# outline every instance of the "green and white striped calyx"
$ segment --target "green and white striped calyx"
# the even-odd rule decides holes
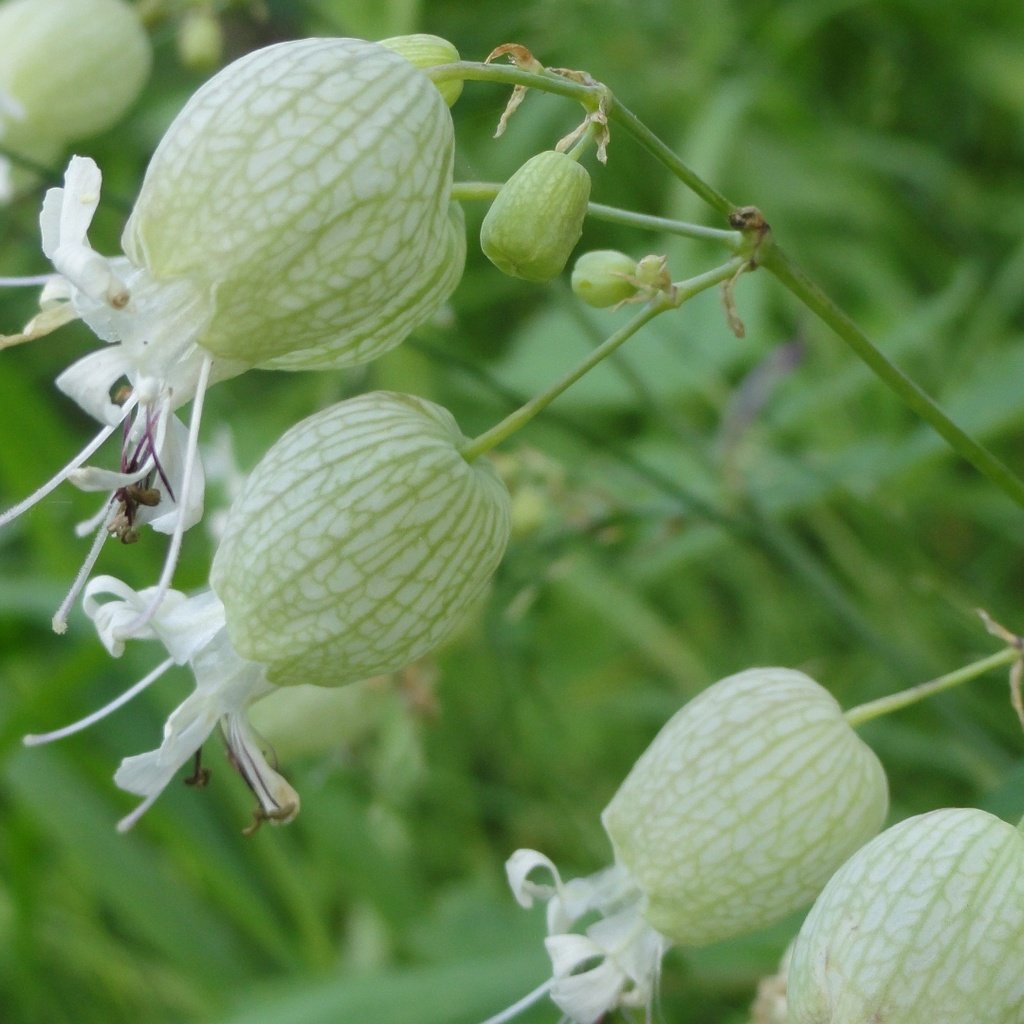
[[[420,70],[385,46],[353,39],[307,39],[274,45],[240,58],[204,85],[175,119],[152,158],[123,240],[128,259],[161,282],[191,281],[204,296],[209,316],[195,340],[207,351],[225,359],[288,369],[349,365],[367,361],[399,343],[442,304],[462,275],[465,241],[460,209],[450,203],[454,138],[450,114],[437,89]]]
[[[887,830],[854,855],[832,878],[809,913],[793,948],[788,981],[788,1024],[863,1024],[876,1021],[897,1024],[1020,1024],[1024,1021],[1024,972],[1020,969],[1024,943],[1024,836],[1019,829],[979,809],[941,809],[906,820]]]
[[[839,704],[823,687],[801,672],[784,668],[758,668],[723,679],[696,697],[669,721],[636,764],[601,816],[617,857],[644,894],[647,922],[674,942],[695,947],[768,925],[813,899],[839,865],[880,829],[888,808],[887,782],[880,762],[846,722]]]
[[[547,948],[553,964],[552,998],[576,1024],[591,1024],[614,1007],[649,1004],[662,954],[672,944],[698,947],[764,927],[815,898],[835,869],[882,826],[888,803],[886,776],[877,758],[848,725],[836,700],[809,676],[786,668],[756,668],[725,678],[692,700],[666,724],[625,780],[601,816],[615,851],[615,865],[597,875],[563,884],[551,860],[532,850],[517,850],[507,865],[513,891],[525,906],[537,898],[549,899]],[[569,931],[575,922],[596,911],[602,917],[582,935]],[[555,885],[539,885],[527,878],[537,868],[550,871]]]
[[[430,651],[456,628],[484,589],[504,553],[509,531],[509,499],[504,485],[485,459],[468,463],[459,452],[466,440],[448,411],[421,398],[378,391],[348,400],[309,418],[287,432],[257,465],[230,512],[211,572],[211,584],[224,605],[231,642],[242,657],[265,665],[270,683],[334,686],[397,670]]]
[[[57,272],[44,287],[41,312],[16,340],[38,337],[80,316],[106,344],[80,359],[58,377],[56,386],[104,424],[102,436],[126,422],[119,479],[95,467],[77,471],[103,438],[91,443],[47,489],[68,475],[81,488],[113,491],[132,484],[154,489],[154,472],[161,477],[160,508],[177,489],[160,467],[172,461],[194,466],[203,394],[208,385],[258,366],[285,369],[331,368],[362,363],[392,348],[436,312],[460,279],[466,254],[462,210],[450,200],[454,141],[450,112],[429,77],[387,47],[354,39],[307,39],[270,46],[237,60],[202,86],[169,127],[150,163],[123,237],[124,256],[108,259],[91,248],[87,233],[100,199],[101,171],[91,159],[75,156],[70,162],[63,187],[48,190],[40,219],[43,249]],[[175,410],[196,397],[185,442],[161,448]],[[199,475],[185,471],[187,499],[201,507]],[[119,405],[110,399],[126,381],[132,397]],[[170,551],[175,552],[185,519],[176,518]],[[135,536],[131,521],[116,536]]]
[[[0,141],[9,150],[39,162],[51,162],[69,142],[96,134],[117,122],[136,99],[149,73],[151,61],[150,42],[133,8],[120,0],[9,0],[0,6]],[[2,193],[6,171],[0,167],[0,189]]]
[[[548,282],[561,273],[581,236],[589,199],[591,183],[588,171],[569,155],[553,150],[536,154],[520,167],[504,184],[488,210],[481,227],[481,248],[489,260],[506,275],[535,282]]]

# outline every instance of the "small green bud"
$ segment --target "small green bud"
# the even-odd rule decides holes
[[[596,308],[605,308],[627,300],[637,293],[637,286],[632,279],[636,273],[637,267],[636,261],[624,253],[613,250],[595,250],[583,254],[577,259],[572,272],[571,283],[574,293],[585,303]]]
[[[980,809],[941,809],[905,820],[882,833],[859,851],[832,877],[810,912],[792,949],[787,995],[789,1024],[865,1024],[878,1021],[899,1024],[1020,1024],[1024,1021],[1024,976],[1019,958],[1024,947],[1024,837],[1019,830]]]
[[[20,152],[35,153],[34,141],[43,140],[58,148],[67,142],[93,135],[115,124],[136,99],[149,73],[152,54],[148,38],[133,8],[120,0],[11,0],[0,7],[0,132],[5,146]]]
[[[550,281],[561,273],[581,235],[590,193],[590,177],[586,169],[568,155],[555,151],[545,151],[534,156],[519,168],[502,187],[486,214],[481,229],[481,247],[488,259],[504,274],[534,282]]]
[[[399,54],[419,68],[427,68],[456,63],[461,59],[458,50],[451,42],[435,35],[421,33],[392,37],[378,41],[383,46]],[[461,95],[463,88],[463,81],[455,79],[439,83],[437,87],[448,106],[452,107]]]
[[[725,678],[698,695],[664,726],[601,815],[620,862],[645,896],[644,919],[660,933],[680,945],[699,946],[768,925],[813,899],[834,871],[881,827],[888,805],[886,775],[876,756],[851,729],[834,697],[802,672],[781,668],[759,668]]]
[[[224,43],[223,31],[219,19],[212,9],[204,6],[192,8],[185,12],[179,25],[176,40],[179,57],[183,65],[193,70],[204,71],[212,70],[220,64],[223,53]]]
[[[467,462],[460,453],[466,441],[449,412],[427,400],[378,391],[343,402],[301,422],[278,441],[255,468],[230,511],[211,572],[211,586],[224,604],[229,637],[240,656],[265,666],[274,685],[304,683],[331,687],[398,670],[433,649],[458,626],[500,562],[509,534],[509,497],[506,489],[486,459]]]

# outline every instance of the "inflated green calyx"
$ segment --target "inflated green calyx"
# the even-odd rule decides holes
[[[230,512],[211,572],[211,585],[223,602],[231,642],[242,657],[266,666],[268,678],[275,686],[302,683],[335,686],[398,670],[430,651],[457,627],[501,560],[509,535],[509,492],[485,458],[467,462],[460,452],[466,440],[448,411],[426,400],[390,392],[374,392],[343,402],[305,420],[284,435],[254,469]]]

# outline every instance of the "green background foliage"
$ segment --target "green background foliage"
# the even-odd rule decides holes
[[[119,758],[157,745],[162,721],[190,685],[181,672],[94,729],[52,747],[23,750],[19,738],[81,716],[120,692],[159,659],[145,642],[111,662],[79,613],[66,637],[54,637],[48,622],[86,548],[69,529],[94,503],[66,486],[0,535],[0,1010],[4,1022],[294,1024],[363,1020],[384,1024],[473,1024],[526,992],[546,976],[542,914],[518,909],[504,883],[503,860],[520,845],[543,849],[571,875],[594,871],[611,856],[597,816],[654,732],[692,694],[723,675],[762,663],[801,667],[849,706],[946,672],[996,649],[972,612],[979,605],[1019,629],[1021,510],[957,459],[764,272],[742,279],[736,293],[748,336],[733,338],[713,292],[654,322],[501,451],[501,465],[514,492],[518,529],[486,603],[456,641],[399,677],[328,692],[285,692],[256,716],[305,802],[297,822],[242,838],[251,798],[211,741],[212,784],[200,793],[176,784],[126,838],[112,828],[133,803],[110,780]],[[783,245],[950,414],[1021,471],[1020,394],[1024,373],[1024,7],[1014,1],[973,4],[839,0],[473,0],[282,0],[224,10],[225,60],[271,41],[319,33],[379,37],[421,29],[449,37],[470,60],[509,40],[527,44],[547,65],[584,68],[603,81],[708,180],[735,201],[760,205]],[[246,467],[290,424],[331,402],[372,386],[409,390],[448,405],[469,435],[481,431],[566,369],[629,314],[581,309],[562,280],[547,288],[501,277],[471,245],[468,269],[447,316],[383,360],[348,374],[247,374],[210,392],[205,440],[227,423]],[[1024,811],[1022,741],[1000,674],[863,729],[890,772],[894,820],[940,805],[979,805],[1016,822]],[[43,341],[0,355],[0,506],[28,493],[92,435],[88,420],[52,389],[53,376],[93,344],[75,324]],[[150,3],[158,64],[139,104],[115,130],[75,146],[103,167],[105,194],[91,237],[98,250],[112,253],[150,151],[203,74],[181,68],[174,38],[185,3]],[[673,1024],[743,1022],[759,976],[772,971],[800,916],[759,935],[667,958],[659,1011]],[[490,139],[508,91],[471,82],[454,110],[460,180],[500,180],[576,126],[579,110],[552,96],[530,96],[501,140]],[[592,165],[595,201],[722,226],[645,154],[613,134],[608,167]],[[676,279],[718,263],[710,247],[589,222],[581,245],[668,254]],[[0,212],[0,274],[44,272],[35,223],[43,187]],[[100,568],[140,586],[154,580],[166,541],[148,532],[135,547],[107,547]],[[204,584],[211,544],[193,530],[176,584],[186,590]],[[32,314],[33,293],[0,295],[0,330],[14,330]],[[526,1020],[554,1021],[558,1011],[542,1004]],[[471,240],[484,211],[467,209]]]

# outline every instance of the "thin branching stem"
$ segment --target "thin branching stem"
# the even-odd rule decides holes
[[[665,311],[676,308],[691,297],[732,278],[745,262],[743,257],[734,257],[724,265],[673,286],[670,293],[663,292],[654,297],[640,312],[596,348],[570,372],[494,426],[468,443],[461,451],[465,459],[470,462],[490,450],[527,424],[568,388],[615,351],[650,321]]]
[[[744,235],[738,231],[710,227],[591,202],[587,209],[587,215],[595,219],[650,231],[698,239],[721,242],[735,253],[744,245]],[[503,183],[468,181],[454,183],[450,198],[455,201],[489,201],[495,199]]]
[[[962,429],[938,406],[936,402],[882,353],[847,314],[842,310],[777,246],[771,245],[761,256],[760,265],[770,272],[792,293],[836,333],[872,371],[884,383],[916,414],[925,421],[962,457],[1018,504],[1024,508],[1024,483],[999,459]]]
[[[956,424],[933,399],[891,362],[850,318],[777,246],[769,243],[759,255],[758,262],[847,343],[859,359],[917,415],[929,424],[953,449],[1019,505],[1024,508],[1024,482],[998,458]],[[579,101],[590,111],[602,105],[610,121],[623,129],[634,141],[658,160],[682,183],[728,220],[738,207],[702,179],[604,86],[573,81],[551,72],[537,73],[506,65],[463,62],[430,69],[435,82],[456,79],[484,81],[535,88]]]
[[[1021,650],[1013,645],[994,654],[932,680],[881,698],[853,707],[846,711],[844,716],[849,723],[855,727],[908,706],[974,679],[990,670],[1010,665],[1021,657]]]

